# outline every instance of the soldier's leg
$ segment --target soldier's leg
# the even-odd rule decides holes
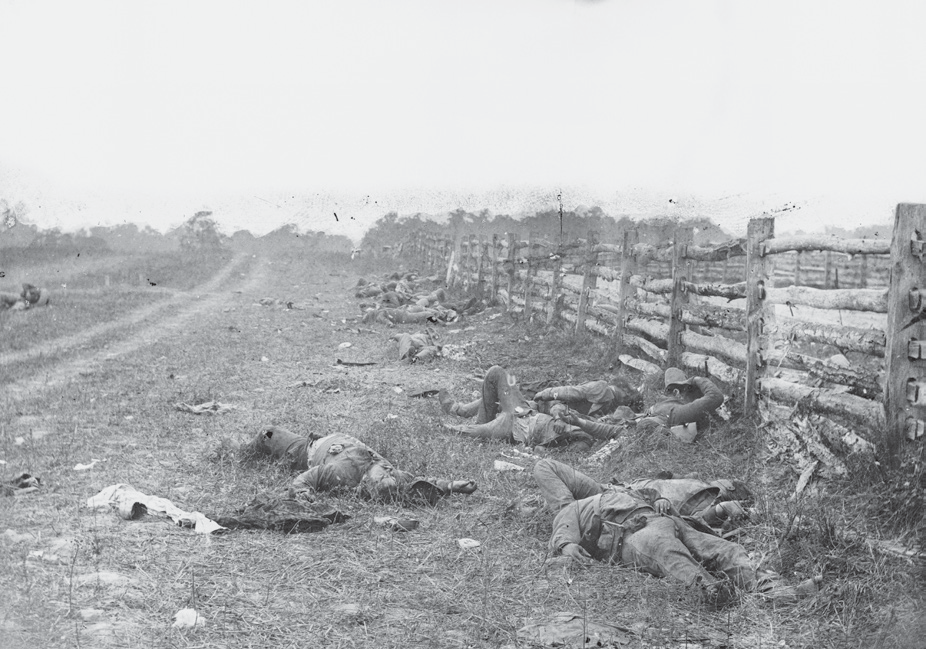
[[[644,528],[627,536],[624,540],[622,552],[622,562],[637,569],[657,576],[670,578],[689,586],[695,585],[710,586],[718,581],[694,558],[688,548],[676,535],[676,523],[672,518],[661,516],[650,516]]]
[[[444,426],[448,429],[463,435],[484,439],[490,439],[502,441],[511,441],[514,422],[514,416],[503,413],[501,415],[485,423],[454,425],[450,425]]]
[[[740,545],[717,536],[696,530],[683,521],[679,521],[677,527],[680,541],[684,544],[695,558],[709,569],[723,571],[737,587],[747,591],[753,591],[755,587],[755,571],[750,563],[745,549]]]
[[[575,501],[602,493],[601,485],[589,477],[572,467],[556,460],[544,459],[537,462],[534,467],[533,476],[545,500],[552,508],[559,510],[564,506]]]

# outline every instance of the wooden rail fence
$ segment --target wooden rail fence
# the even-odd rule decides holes
[[[672,240],[658,246],[638,242],[638,232],[626,231],[619,242],[600,242],[595,232],[580,240],[561,242],[529,233],[525,239],[512,233],[488,237],[463,234],[454,238],[419,232],[402,246],[432,272],[440,272],[451,285],[505,305],[508,312],[536,324],[569,326],[577,337],[595,333],[608,338],[614,357],[639,370],[654,373],[672,364],[718,380],[732,392],[741,391],[745,413],[785,407],[793,415],[795,406],[812,416],[823,416],[835,423],[840,442],[851,451],[871,448],[867,435],[892,463],[897,462],[905,441],[922,440],[926,424],[926,243],[918,237],[926,231],[926,205],[900,204],[897,208],[893,239],[845,239],[832,236],[775,237],[774,218],[752,219],[745,238],[707,246],[693,245],[691,229],[680,224]],[[839,350],[840,354],[813,355],[823,345]]]

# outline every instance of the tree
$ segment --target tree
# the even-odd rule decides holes
[[[218,230],[217,223],[211,217],[212,211],[199,211],[181,226],[181,233],[180,242],[182,250],[217,250],[222,248],[224,238]]]

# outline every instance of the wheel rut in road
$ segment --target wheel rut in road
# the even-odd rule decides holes
[[[178,332],[192,320],[204,314],[216,311],[233,298],[229,290],[219,293],[215,292],[247,259],[247,255],[238,255],[205,283],[185,293],[180,293],[168,304],[179,305],[179,310],[172,315],[159,318],[139,330],[122,332],[122,338],[111,341],[108,347],[76,358],[64,359],[53,367],[44,369],[41,377],[28,377],[0,388],[8,398],[18,400],[64,383],[79,375],[93,372],[95,366],[104,361],[126,355]],[[51,350],[57,353],[71,351],[105,334],[111,334],[156,317],[165,307],[164,303],[136,310],[115,321],[98,325],[76,334],[51,341]],[[40,357],[49,352],[49,344],[45,343],[40,347],[0,356],[0,366]],[[264,283],[266,272],[264,263],[252,264],[249,275],[235,291],[248,292],[256,289]]]

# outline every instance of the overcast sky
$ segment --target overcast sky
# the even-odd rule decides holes
[[[202,209],[210,209],[228,232],[244,227],[261,234],[287,222],[355,237],[386,211],[441,213],[459,207],[503,213],[530,212],[554,204],[560,191],[566,208],[599,205],[609,214],[710,216],[732,232],[742,232],[749,217],[792,204],[800,208],[780,217],[779,231],[890,222],[897,202],[926,202],[926,2],[794,1],[576,0],[366,0],[246,2],[0,1],[0,198],[28,206],[27,221],[66,229],[131,221],[166,230]]]

